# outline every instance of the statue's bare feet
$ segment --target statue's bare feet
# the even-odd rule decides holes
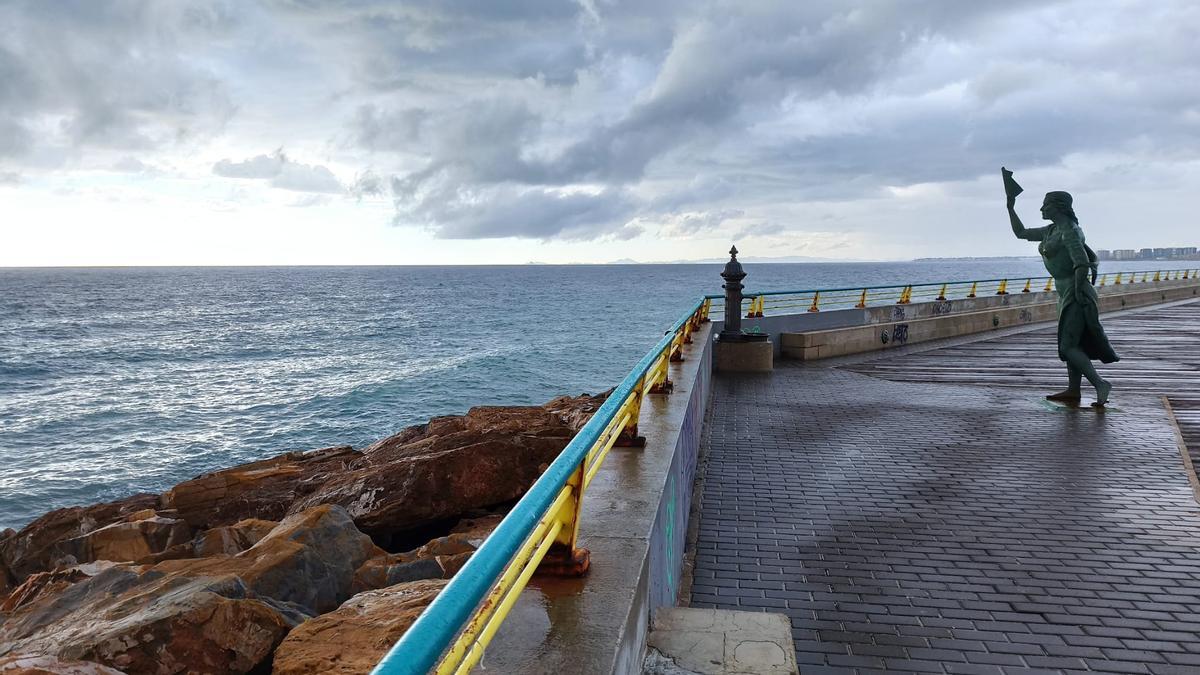
[[[1101,380],[1099,384],[1096,385],[1096,405],[1101,406],[1105,405],[1108,401],[1109,394],[1112,387],[1111,383],[1105,380]]]
[[[1046,399],[1052,401],[1077,402],[1081,400],[1081,392],[1077,390],[1068,389],[1063,391],[1045,396]]]

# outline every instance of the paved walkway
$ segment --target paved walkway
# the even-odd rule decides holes
[[[706,442],[708,461],[697,547],[692,606],[783,612],[790,615],[801,673],[904,672],[996,673],[1073,672],[1200,673],[1200,516],[1167,414],[1151,391],[1114,390],[1115,410],[1057,409],[1042,402],[1043,387],[1035,381],[973,385],[922,382],[919,372],[898,382],[855,371],[842,367],[786,365],[767,377],[719,377]],[[1200,324],[1200,303],[1105,318],[1110,335],[1127,346],[1121,368],[1136,373],[1140,358],[1134,348],[1149,324],[1169,315],[1193,328]],[[1044,330],[1008,337],[1050,368],[1058,366],[1051,337]],[[1175,340],[1174,350],[1190,350],[1192,363],[1200,353],[1200,340]],[[937,356],[926,352],[890,357],[894,363]],[[1189,388],[1195,393],[1200,377],[1193,369]]]

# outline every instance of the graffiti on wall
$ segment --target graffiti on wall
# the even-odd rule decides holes
[[[649,592],[651,607],[675,606],[679,587],[692,494],[699,452],[700,434],[709,383],[700,376],[691,395],[681,428],[651,539]],[[701,373],[709,372],[707,363],[701,363]]]

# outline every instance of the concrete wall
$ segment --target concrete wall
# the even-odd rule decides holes
[[[970,302],[960,301],[951,309],[951,302],[934,302],[895,306],[891,321],[881,320],[881,313],[875,313],[871,321],[863,325],[820,330],[783,331],[777,335],[782,358],[812,360],[885,349],[902,345],[977,333],[1025,324],[1052,321],[1057,318],[1057,298],[1055,293],[1031,293],[1018,296],[999,296]],[[1194,297],[1200,290],[1200,280],[1151,283],[1106,287],[1100,296],[1100,311],[1104,312]]]
[[[674,606],[678,595],[683,556],[704,415],[711,389],[712,357],[712,340],[705,340],[698,366],[699,372],[689,398],[687,408],[675,447],[667,481],[651,536],[649,579],[650,609],[665,606]]]

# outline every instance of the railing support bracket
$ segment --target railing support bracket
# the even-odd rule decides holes
[[[577,548],[572,550],[565,546],[555,544],[547,552],[538,566],[537,571],[538,575],[575,578],[585,576],[590,568],[590,551],[585,548]]]

